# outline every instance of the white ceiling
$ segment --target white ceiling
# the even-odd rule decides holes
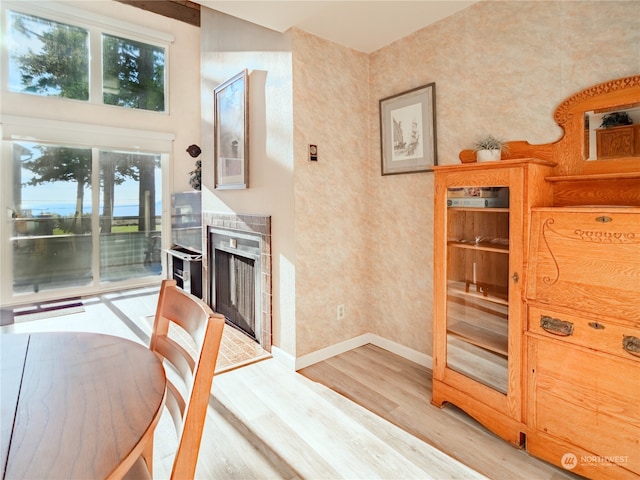
[[[422,28],[469,6],[477,1],[457,0],[308,0],[283,1],[261,0],[195,0],[202,5],[235,17],[240,18],[282,33],[293,26],[309,33],[368,54]]]

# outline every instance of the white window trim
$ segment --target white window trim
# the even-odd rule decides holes
[[[170,161],[175,135],[170,133],[102,126],[10,115],[2,115],[0,119],[0,146],[2,162],[1,169],[6,172],[12,168],[6,164],[13,158],[11,141],[24,141],[74,146],[91,148],[95,159],[99,149],[138,151],[145,153],[156,153],[160,155],[162,176],[162,245],[170,245],[171,239],[168,194],[170,187]],[[4,307],[27,302],[52,300],[60,297],[60,290],[56,289],[32,293],[13,294],[12,282],[1,282],[0,287],[0,304]],[[11,195],[13,187],[11,175],[0,175],[0,223],[0,239],[5,239],[11,227],[13,208]],[[1,241],[0,246],[0,264],[2,268],[1,274],[13,275],[11,258],[12,252],[10,242]],[[95,293],[96,289],[101,290],[109,287],[100,285],[96,276],[92,285],[81,287],[74,287],[68,291],[69,295],[83,295]],[[117,282],[117,288],[147,286],[149,281],[143,277]],[[92,201],[96,204],[100,189],[92,189]],[[166,265],[163,257],[163,275],[166,270]],[[94,217],[94,231],[96,231],[96,221]],[[97,185],[97,178],[92,181]],[[99,170],[94,168],[94,174]]]
[[[156,152],[164,153],[172,152],[175,135],[170,133],[94,125],[11,115],[1,115],[0,120],[2,130],[3,140],[13,140],[36,141],[83,146],[94,146],[126,149],[135,151]]]
[[[3,1],[3,8],[36,16],[46,18],[68,24],[72,23],[77,26],[86,28],[92,26],[103,30],[107,33],[125,35],[129,38],[146,42],[169,44],[174,43],[174,36],[170,33],[160,31],[121,20],[115,19],[74,7],[67,4],[53,1],[9,1]]]

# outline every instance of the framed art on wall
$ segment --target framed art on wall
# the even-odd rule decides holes
[[[383,175],[432,171],[432,167],[437,164],[436,132],[435,115],[435,82],[379,100],[381,147],[381,169]]]
[[[249,173],[248,122],[248,75],[246,69],[214,88],[214,143],[215,189],[243,189],[248,188]]]

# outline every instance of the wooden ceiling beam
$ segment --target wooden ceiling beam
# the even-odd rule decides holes
[[[200,5],[196,3],[186,0],[114,0],[122,3],[127,4],[138,8],[181,21],[195,26],[200,27]]]

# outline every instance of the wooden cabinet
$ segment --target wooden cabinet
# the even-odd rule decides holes
[[[568,470],[593,479],[640,479],[640,125],[614,127],[598,132],[598,160],[586,160],[585,112],[601,113],[636,108],[640,103],[640,74],[599,84],[572,95],[557,107],[554,117],[565,135],[554,143],[535,146],[523,141],[508,142],[511,158],[533,157],[554,163],[553,173],[540,161],[507,159],[491,163],[436,167],[434,298],[433,404],[454,403],[512,444],[521,441],[529,453]],[[447,190],[462,186],[501,186],[509,189],[508,228],[509,246],[503,257],[488,254],[482,241],[473,244],[474,235],[503,235],[505,227],[500,211],[465,212],[446,207]],[[467,289],[469,262],[475,269],[479,290]],[[473,161],[474,151],[464,150],[459,154],[462,162]],[[490,306],[492,292],[507,300],[502,306],[496,298]],[[491,364],[492,381],[483,371]],[[458,254],[468,248],[474,254]],[[464,353],[457,359],[456,348]],[[489,282],[488,290],[480,283]]]
[[[527,451],[590,478],[615,479],[637,478],[640,474],[640,208],[611,207],[567,208],[535,208],[532,213],[531,241],[527,293],[529,306],[527,334],[528,368]]]
[[[523,159],[461,165],[435,167],[435,224],[433,394],[432,402],[440,407],[447,401],[464,410],[498,435],[515,445],[522,445],[524,428],[523,335],[526,323],[524,304],[525,259],[528,246],[529,214],[531,207],[551,203],[551,186],[544,182],[544,176],[551,173],[552,163],[533,159]],[[456,196],[463,189],[476,192],[491,192],[494,197],[461,198]]]

